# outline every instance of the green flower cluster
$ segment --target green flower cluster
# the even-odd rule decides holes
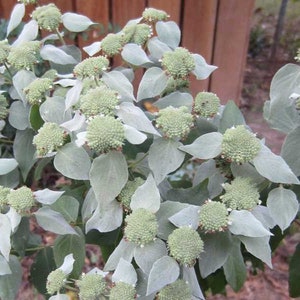
[[[175,229],[169,236],[167,242],[170,254],[170,255],[182,265],[192,267],[196,262],[197,258],[199,258],[201,253],[203,249],[204,244],[197,231],[187,226]]]
[[[44,156],[47,154],[57,150],[59,147],[63,145],[65,138],[65,133],[63,129],[57,124],[55,123],[47,122],[38,130],[38,134],[34,136],[33,140],[33,144],[36,145],[37,153],[40,156]]]
[[[33,66],[39,62],[39,58],[40,42],[38,41],[27,41],[29,42],[24,42],[17,46],[13,47],[11,47],[11,50],[7,58],[9,64],[16,68],[18,70],[24,69],[29,70],[33,68]]]
[[[27,86],[24,90],[26,97],[30,105],[39,104],[41,104],[42,101],[45,100],[46,96],[46,92],[53,87],[52,84],[52,80],[47,78],[37,78]]]
[[[5,119],[8,114],[9,110],[7,109],[8,105],[8,102],[5,96],[1,94],[0,95],[0,120],[3,119],[1,120]]]
[[[253,184],[251,179],[246,177],[237,177],[230,183],[226,183],[222,185],[225,190],[225,194],[220,197],[223,203],[229,208],[233,210],[237,209],[238,210],[250,210],[252,209],[261,202],[259,198],[260,196],[257,187]]]
[[[22,212],[30,210],[34,205],[35,204],[35,200],[34,195],[30,188],[24,186],[15,190],[11,190],[9,194],[7,196],[7,203],[18,212]]]
[[[6,60],[9,54],[11,46],[10,48],[10,46],[8,42],[8,40],[3,40],[1,41],[0,42],[0,64],[3,64]]]
[[[124,133],[124,128],[121,122],[117,119],[111,116],[96,116],[88,123],[87,130],[87,143],[90,148],[94,150],[98,153],[108,152],[108,151],[121,148],[123,144],[125,138]]]
[[[164,53],[161,63],[163,68],[174,78],[181,78],[185,79],[190,73],[192,71],[195,69],[195,62],[194,58],[190,52],[186,49],[182,47],[178,47],[173,51],[169,51]]]
[[[212,232],[223,231],[227,228],[228,224],[228,212],[226,207],[224,203],[208,200],[200,207],[199,218],[199,224],[200,228],[204,230],[206,232]]]
[[[76,77],[80,79],[83,79],[87,77],[98,77],[103,74],[103,72],[107,70],[109,65],[109,60],[104,56],[100,56],[96,57],[92,57],[84,59],[84,60],[75,66],[74,71],[73,71]]]
[[[135,287],[127,283],[123,282],[119,281],[121,282],[118,282],[112,287],[110,291],[109,298],[111,300],[121,300],[119,299],[126,300],[134,300],[136,297],[137,292],[136,291]]]
[[[123,46],[123,38],[121,34],[109,33],[106,37],[102,39],[101,44],[101,48],[103,52],[103,54],[108,55],[106,56],[111,57],[119,53],[120,53],[121,50]]]
[[[119,102],[119,98],[117,92],[106,87],[97,87],[97,88],[89,90],[85,95],[81,97],[80,102],[80,109],[86,117],[94,116],[99,114],[102,115],[114,115],[114,110]]]
[[[164,135],[168,138],[183,138],[189,133],[191,128],[193,125],[193,117],[188,110],[188,108],[184,106],[177,108],[170,106],[160,110],[157,117],[156,122],[156,126],[161,129]]]
[[[231,162],[235,162],[239,164],[245,163],[250,161],[255,158],[255,156],[260,152],[261,146],[259,139],[257,139],[255,135],[248,130],[242,124],[237,126],[226,130],[223,136],[222,145],[222,157]]]
[[[196,95],[194,103],[194,112],[198,115],[205,118],[212,118],[218,113],[220,105],[220,101],[219,97],[215,94],[210,92],[201,92]]]
[[[169,16],[165,11],[156,9],[154,8],[147,8],[143,11],[142,15],[143,19],[148,22],[153,23],[151,22],[163,21],[167,20],[169,17]]]
[[[126,225],[124,231],[124,235],[125,239],[138,245],[142,247],[146,244],[152,242],[155,238],[158,232],[158,224],[155,215],[151,212],[142,208],[138,208],[140,209],[135,210],[129,215],[126,216],[125,221]]]
[[[129,42],[131,42],[140,45],[144,45],[149,39],[152,35],[153,34],[152,27],[146,24],[136,24],[134,30],[134,31]]]
[[[178,90],[183,92],[187,90],[189,86],[189,82],[187,79],[179,78],[174,79],[172,76],[168,78],[167,85],[164,91],[163,90],[163,95],[167,95]]]
[[[171,300],[169,299],[176,300],[188,300],[192,299],[192,293],[188,283],[181,279],[179,279],[174,282],[164,287],[157,295],[157,300]]]
[[[47,293],[51,295],[55,293],[57,293],[62,289],[67,278],[67,276],[61,269],[57,269],[51,272],[50,272],[47,278],[46,287]]]
[[[62,21],[62,16],[60,11],[55,4],[51,3],[50,4],[38,7],[32,12],[32,18],[37,21],[38,24],[41,29],[44,29],[48,31],[53,31],[57,29]]]
[[[10,189],[6,187],[0,185],[0,213],[2,210],[8,203],[7,197],[10,192]]]
[[[138,187],[142,185],[142,184],[146,181],[139,177],[137,177],[132,181],[128,181],[118,196],[117,199],[123,206],[126,211],[130,211],[131,210],[130,207],[131,198]]]
[[[18,2],[20,2],[26,5],[31,4],[36,4],[37,2],[37,0],[18,0]]]
[[[56,78],[58,74],[56,70],[54,69],[50,69],[44,73],[41,78],[46,78],[52,80],[50,81],[54,81]]]
[[[106,282],[103,276],[99,274],[86,274],[81,277],[81,279],[76,281],[76,284],[79,288],[79,296],[80,300],[97,300],[105,290],[106,288]]]

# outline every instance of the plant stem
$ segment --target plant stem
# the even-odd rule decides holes
[[[67,45],[66,44],[62,36],[57,28],[55,30],[58,37],[60,41],[63,45]]]
[[[2,143],[11,144],[15,143],[13,141],[0,138],[0,142]]]
[[[13,75],[10,70],[5,61],[4,63],[3,63],[7,71],[10,76],[11,79],[13,76]]]
[[[144,154],[139,160],[132,163],[128,165],[128,168],[132,168],[139,164],[139,163],[147,157],[149,153],[148,152]]]
[[[78,291],[78,289],[70,286],[68,285],[64,285],[65,288],[69,290],[77,293]]]

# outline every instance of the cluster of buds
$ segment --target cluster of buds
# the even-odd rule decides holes
[[[197,231],[188,226],[184,226],[176,229],[169,235],[167,242],[169,251],[171,256],[182,265],[186,266],[191,267],[195,264],[197,259],[203,251],[204,244]]]
[[[37,0],[18,0],[18,2],[20,2],[26,5],[32,4],[36,4],[37,2]]]
[[[190,287],[187,282],[181,279],[179,279],[174,282],[164,287],[157,295],[156,299],[159,300],[171,300],[169,299],[176,300],[188,300],[192,299],[192,293]]]
[[[176,79],[171,76],[168,79],[166,88],[164,90],[162,94],[163,95],[167,95],[175,91],[183,91],[181,92],[187,91],[187,90],[189,86],[189,80],[182,78],[176,78]]]
[[[40,156],[44,156],[51,152],[55,151],[64,144],[65,139],[66,135],[65,131],[57,124],[55,123],[47,122],[38,130],[38,134],[34,136],[33,140],[33,144],[35,145],[37,150],[37,154]]]
[[[166,138],[177,138],[181,139],[188,135],[189,132],[194,123],[192,114],[188,110],[188,108],[184,106],[177,108],[170,106],[160,110],[158,116],[156,120],[156,124],[157,128],[160,128]]]
[[[120,120],[116,119],[111,116],[96,116],[88,122],[87,131],[86,137],[88,146],[94,150],[98,153],[102,153],[110,151],[110,150],[119,149],[122,147],[125,137],[124,132],[124,128]]]
[[[67,278],[67,277],[66,273],[62,270],[58,268],[58,269],[55,270],[49,273],[47,280],[46,287],[47,293],[51,295],[60,291],[63,287]]]
[[[53,83],[51,79],[45,78],[37,78],[27,86],[24,90],[26,97],[30,105],[40,104],[45,100],[46,96],[46,92],[52,88],[53,87],[52,83]]]
[[[147,244],[154,241],[158,232],[158,225],[157,220],[155,214],[143,208],[138,208],[140,209],[135,210],[130,214],[126,216],[125,221],[126,225],[124,231],[124,235],[125,239],[139,246],[143,247]]]
[[[231,162],[234,162],[239,164],[246,163],[254,159],[261,149],[261,145],[259,140],[256,135],[247,130],[244,125],[238,125],[237,127],[233,127],[226,130],[223,136],[222,145],[222,152],[221,156],[225,159]]]
[[[147,8],[143,11],[142,15],[143,19],[147,22],[152,23],[154,23],[158,21],[164,21],[168,19],[169,17],[169,16],[165,11],[156,9],[154,8]]]
[[[2,120],[6,118],[8,114],[8,112],[9,112],[7,108],[8,106],[8,102],[5,96],[1,94],[0,95],[0,120]]]
[[[32,12],[32,18],[37,21],[38,24],[40,28],[48,31],[52,31],[57,30],[57,29],[62,21],[62,16],[60,11],[55,4],[51,3],[50,4],[38,7]]]
[[[29,187],[24,186],[15,190],[11,190],[7,195],[6,200],[7,198],[7,204],[13,208],[18,212],[22,213],[28,211],[34,206],[35,202],[35,198],[33,193]]]
[[[8,203],[7,197],[10,192],[10,189],[6,187],[0,185],[0,213],[3,209]]]
[[[123,33],[123,40],[127,43],[134,43],[142,46],[146,43],[153,34],[153,31],[151,26],[147,24],[128,24],[130,25],[126,25],[122,31]]]
[[[220,106],[220,101],[219,97],[215,94],[210,92],[201,92],[196,95],[194,102],[194,108],[193,110],[195,114],[205,118],[212,118],[218,113]]]
[[[199,216],[199,227],[207,233],[209,233],[224,231],[227,228],[228,224],[228,211],[224,203],[208,200],[200,207]]]
[[[0,64],[6,63],[4,62],[6,61],[10,51],[10,46],[7,39],[5,40],[0,41]]]
[[[129,284],[125,282],[119,281],[120,282],[116,282],[110,291],[109,298],[111,300],[121,300],[119,299],[126,300],[132,300],[136,299],[137,292],[134,286]]]
[[[186,49],[182,47],[178,47],[173,51],[169,51],[165,52],[161,60],[162,67],[166,70],[169,75],[176,79],[177,78],[187,78],[191,71],[195,70],[195,60],[191,53]]]
[[[17,46],[11,47],[11,50],[7,58],[9,64],[16,68],[17,70],[21,70],[24,69],[28,70],[32,69],[34,65],[35,65],[39,62],[39,58],[40,42],[38,41],[27,41],[29,42],[24,42]]]
[[[108,69],[109,64],[109,60],[104,56],[100,56],[96,57],[92,57],[84,59],[84,60],[75,66],[74,71],[73,71],[75,76],[80,79],[83,79],[87,77],[96,78],[102,75],[104,71]]]
[[[98,87],[88,91],[85,95],[81,97],[80,102],[80,109],[85,116],[88,117],[99,115],[114,115],[114,111],[119,102],[120,97],[119,97],[117,92],[106,87]]]
[[[222,185],[225,190],[225,194],[219,197],[223,203],[229,208],[233,210],[237,209],[238,210],[249,210],[253,209],[257,205],[261,203],[259,198],[260,196],[257,188],[252,182],[250,178],[244,177],[237,177],[230,183],[226,183]]]
[[[109,33],[106,37],[102,39],[101,44],[102,53],[109,57],[111,57],[119,53],[120,53],[121,50],[123,46],[123,38],[121,34]]]

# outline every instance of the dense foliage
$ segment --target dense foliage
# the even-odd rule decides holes
[[[31,280],[39,292],[51,299],[68,299],[68,291],[74,292],[82,299],[204,299],[204,291],[222,292],[228,282],[236,292],[241,288],[246,277],[246,263],[254,268],[262,267],[264,263],[272,268],[271,253],[298,214],[299,175],[300,119],[299,113],[300,85],[300,67],[291,64],[281,69],[273,79],[269,101],[265,104],[265,117],[271,126],[287,134],[280,156],[274,154],[249,128],[237,106],[231,101],[221,106],[218,96],[210,92],[199,91],[196,96],[189,93],[190,78],[206,79],[217,67],[207,64],[202,56],[180,46],[181,33],[179,28],[164,11],[147,8],[139,19],[129,21],[120,32],[109,34],[103,39],[83,48],[88,58],[82,59],[81,49],[64,41],[64,32],[80,34],[95,24],[87,17],[70,12],[62,14],[54,4],[34,7],[31,20],[25,24],[19,35],[14,36],[15,28],[19,28],[25,13],[25,5],[32,6],[36,1],[23,0],[14,7],[7,29],[7,39],[0,41],[0,136],[1,140],[0,159],[0,298],[8,300],[15,298],[22,276],[20,259],[31,254],[35,260],[31,269]],[[84,266],[86,243],[100,246],[105,263],[104,270]],[[48,181],[42,181],[43,175],[49,170],[66,179],[62,186],[53,188]],[[298,288],[299,274],[291,264],[291,295],[300,295]],[[55,234],[54,245],[45,244],[38,233],[37,227]],[[299,246],[292,261],[299,265]]]

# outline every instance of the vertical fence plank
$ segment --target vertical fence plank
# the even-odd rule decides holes
[[[219,0],[218,20],[216,30],[216,41],[214,46],[213,63],[219,67],[213,74],[211,80],[210,89],[218,94],[224,103],[225,102],[230,99],[234,100],[238,105],[240,100],[240,96],[243,79],[243,73],[245,65],[245,61],[248,45],[250,23],[255,1],[253,0],[244,1],[234,0]]]
[[[0,0],[0,18],[7,19],[9,19],[12,10],[15,4],[17,3],[16,0]]]
[[[182,23],[182,46],[186,47],[190,51],[202,55],[208,63],[212,63],[212,57],[214,38],[215,24],[216,20],[217,8],[217,0],[213,0],[209,1],[205,0],[184,0],[184,11]],[[191,89],[192,93],[196,93],[200,91],[206,90],[207,92],[209,85],[209,79],[199,81],[192,77],[191,78]]]
[[[180,23],[181,7],[181,0],[171,0],[167,1],[161,0],[148,0],[148,7],[152,7],[158,9],[164,10],[166,12],[170,15],[170,20],[172,20],[176,22],[176,23]]]

